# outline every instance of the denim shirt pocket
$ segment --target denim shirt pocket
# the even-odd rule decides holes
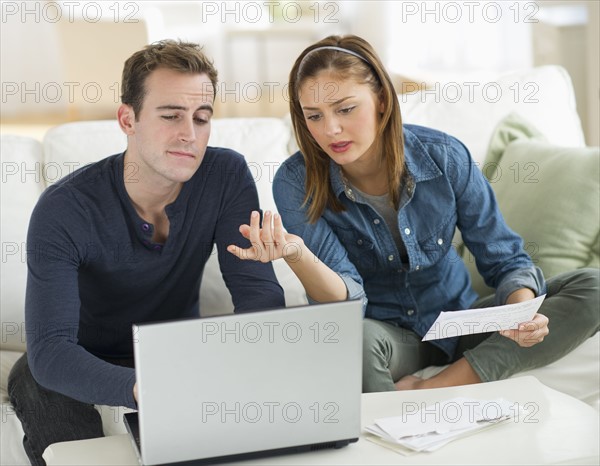
[[[365,273],[372,273],[378,269],[378,263],[376,246],[373,240],[359,231],[352,229],[335,226],[334,231],[344,246],[348,254],[350,260],[358,270],[361,275],[365,277]]]
[[[428,265],[434,265],[446,255],[448,251],[452,246],[452,241],[455,233],[456,227],[457,216],[456,212],[453,212],[435,227],[434,232],[423,239],[419,238],[419,245],[422,252],[427,259]]]

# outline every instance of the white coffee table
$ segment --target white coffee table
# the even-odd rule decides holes
[[[375,444],[365,439],[363,434],[358,442],[338,450],[325,450],[307,453],[287,455],[235,463],[246,465],[331,465],[474,464],[600,464],[599,443],[599,414],[595,409],[576,399],[542,385],[536,378],[529,376],[489,383],[429,390],[364,394],[362,400],[362,426],[370,424],[377,418],[401,414],[403,407],[432,403],[461,396],[483,399],[492,399],[502,397],[527,408],[527,415],[453,442],[434,452],[405,456]],[[138,461],[128,435],[117,435],[109,437],[53,444],[46,449],[43,456],[48,465],[137,465]]]

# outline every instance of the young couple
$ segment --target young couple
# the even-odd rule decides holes
[[[431,129],[402,124],[399,105],[390,78],[370,44],[355,36],[329,37],[308,47],[297,59],[290,73],[290,110],[300,150],[278,169],[273,188],[279,214],[266,212],[261,220],[256,188],[242,157],[231,150],[207,147],[218,73],[196,45],[167,41],[151,45],[126,60],[123,76],[123,96],[117,119],[128,140],[127,150],[87,167],[46,190],[33,213],[28,236],[28,249],[43,248],[54,256],[28,256],[26,315],[28,353],[14,366],[9,379],[9,395],[25,431],[24,446],[33,464],[44,464],[41,455],[49,443],[102,436],[102,425],[93,404],[137,407],[130,328],[132,323],[197,316],[199,280],[213,244],[218,244],[221,267],[237,312],[284,306],[283,295],[269,262],[282,257],[301,280],[312,303],[361,298],[364,306],[364,391],[376,391],[456,385],[500,379],[559,359],[598,330],[598,270],[579,270],[546,281],[522,248],[522,240],[505,225],[490,188],[458,139]],[[537,315],[518,330],[422,343],[420,339],[441,311],[519,302],[545,293],[547,297]],[[452,259],[451,240],[457,226],[487,283],[496,288],[495,295],[479,299],[472,290],[464,263]],[[409,375],[426,365],[450,364],[443,372],[426,381]],[[138,166],[136,183],[126,182],[123,167],[128,162]],[[114,246],[127,249],[127,261],[115,259]],[[236,183],[225,182],[214,173],[236,177]],[[85,177],[87,169],[96,169],[102,176]]]

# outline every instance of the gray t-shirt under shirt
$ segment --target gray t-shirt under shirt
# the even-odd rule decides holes
[[[353,190],[359,193],[376,212],[383,218],[389,229],[400,254],[400,256],[403,262],[407,262],[407,252],[400,234],[398,223],[398,211],[394,209],[393,205],[390,203],[388,194],[380,195],[370,195],[363,192],[358,189],[353,185],[351,185]]]

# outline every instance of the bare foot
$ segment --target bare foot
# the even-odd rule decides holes
[[[395,383],[396,390],[404,390],[427,389],[480,383],[482,381],[477,374],[472,368],[465,358],[463,357],[446,368],[434,376],[428,379],[424,379],[411,375],[404,376]]]
[[[396,390],[413,390],[423,388],[423,384],[424,380],[418,377],[411,375],[407,375],[398,380],[395,384]]]

